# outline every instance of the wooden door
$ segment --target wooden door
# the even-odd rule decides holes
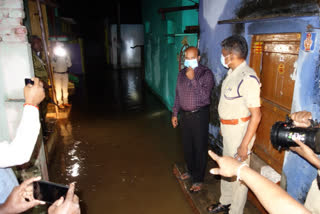
[[[250,65],[257,73],[262,84],[261,91],[261,105],[262,119],[257,131],[257,135],[253,151],[263,160],[276,170],[281,174],[284,156],[284,152],[280,152],[274,149],[270,141],[270,131],[273,124],[277,121],[283,121],[286,115],[290,113],[293,95],[296,60],[297,62],[300,43],[300,33],[290,33],[288,34],[276,34],[254,35],[252,39],[252,43],[250,61]]]
[[[28,2],[29,13],[32,35],[36,35],[41,38],[42,38],[41,34],[40,21],[37,4],[36,1],[30,0]],[[49,36],[48,27],[47,13],[45,4],[41,3],[41,9],[43,17],[44,26],[46,39],[48,41]]]

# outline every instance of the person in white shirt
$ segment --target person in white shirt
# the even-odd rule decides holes
[[[44,99],[45,95],[42,83],[40,82],[38,78],[34,78],[34,85],[28,84],[24,89],[25,102],[24,106],[23,113],[19,126],[17,130],[16,135],[12,142],[4,141],[0,143],[0,168],[11,167],[11,166],[20,165],[28,162],[31,156],[40,130],[39,113],[38,104]]]
[[[68,103],[68,85],[69,79],[68,72],[68,68],[72,66],[72,63],[69,55],[65,49],[63,43],[57,43],[54,49],[53,50],[53,56],[51,64],[52,64],[54,71],[53,78],[54,76],[54,81],[56,96],[59,107],[60,108],[68,107],[72,106]]]
[[[7,168],[17,165],[21,165],[29,161],[36,143],[40,128],[39,113],[38,104],[44,99],[45,95],[42,83],[40,82],[38,78],[33,78],[34,85],[28,84],[24,89],[25,102],[22,117],[18,128],[15,137],[11,143],[6,141],[0,142],[0,204],[4,202],[14,187],[18,185],[18,182],[11,168]]]

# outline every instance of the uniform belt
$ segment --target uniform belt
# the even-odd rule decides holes
[[[59,74],[65,74],[69,72],[67,72],[53,72]]]
[[[205,107],[201,107],[197,109],[190,111],[181,110],[181,112],[187,116],[192,114],[197,113],[208,108],[208,106],[203,106]]]
[[[240,119],[242,122],[246,122],[250,120],[251,116],[247,116],[249,117],[246,117],[238,119],[232,119],[228,120],[220,119],[220,122],[225,125],[237,125],[239,122]]]

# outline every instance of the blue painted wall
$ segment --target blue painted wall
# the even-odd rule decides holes
[[[319,28],[319,16],[296,18],[290,18],[281,20],[265,21],[247,23],[242,26],[231,24],[217,25],[218,20],[225,20],[237,18],[236,13],[244,0],[210,1],[212,0],[200,0],[199,21],[201,31],[200,38],[200,49],[202,53],[202,63],[206,65],[213,71],[216,82],[216,87],[213,93],[213,104],[217,105],[220,94],[220,84],[226,74],[227,70],[223,68],[220,62],[221,49],[220,44],[223,39],[233,34],[240,34],[246,37],[249,47],[251,46],[251,35],[258,34],[299,32],[304,34],[309,24]],[[320,30],[314,30],[317,34],[315,50],[309,53],[302,51],[303,43],[301,41],[301,49],[299,53],[298,64],[292,107],[292,112],[303,110],[307,110],[312,112],[314,118],[320,119],[320,111],[319,68],[319,62]],[[312,181],[316,175],[316,169],[293,152],[288,152],[286,156],[283,171],[287,178],[287,190],[293,197],[303,202]],[[219,130],[218,125],[218,116],[216,110],[213,108],[210,128],[209,132],[213,135],[213,139],[217,139]]]

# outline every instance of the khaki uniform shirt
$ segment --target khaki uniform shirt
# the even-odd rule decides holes
[[[32,57],[33,61],[34,69],[35,76],[41,80],[46,84],[48,84],[48,73],[46,69],[46,65],[43,61],[35,52],[36,51],[32,51]]]
[[[70,58],[69,55],[65,55],[67,56],[61,57],[54,56],[51,63],[52,63],[53,69],[54,67],[54,72],[57,73],[64,73],[68,71],[68,68],[72,66],[72,63]]]
[[[234,70],[230,69],[228,72],[226,77],[222,84],[220,100],[218,108],[219,115],[221,119],[238,119],[246,117],[250,115],[250,110],[247,108],[260,107],[260,89],[261,85],[259,79],[256,74],[255,71],[248,66],[245,61]]]
[[[317,179],[315,179],[312,183],[312,184],[309,191],[306,199],[305,206],[308,210],[312,212],[312,214],[320,214],[320,191],[318,187]],[[318,170],[318,174],[320,177],[320,170]]]

